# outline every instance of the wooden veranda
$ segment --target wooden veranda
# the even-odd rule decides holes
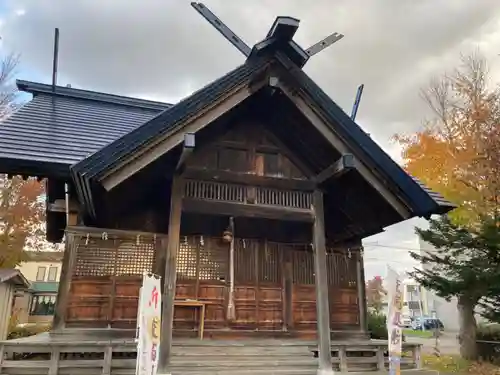
[[[63,335],[46,333],[33,337],[0,342],[0,351],[6,358],[0,357],[0,373],[7,375],[26,375],[30,374],[59,375],[131,375],[135,373],[136,359],[136,342],[132,339],[110,338],[109,332],[91,333],[87,330],[74,329]],[[173,375],[196,375],[207,374],[230,375],[240,374],[265,375],[317,375],[318,362],[316,341],[289,339],[247,339],[243,346],[241,340],[203,340],[184,338],[176,338],[173,343],[170,370]],[[332,364],[333,371],[351,372],[356,371],[380,374],[385,374],[388,367],[387,341],[375,340],[350,340],[336,340],[331,344]],[[405,375],[435,375],[422,369],[421,344],[405,344],[401,366]]]

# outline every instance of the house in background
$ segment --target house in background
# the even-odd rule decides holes
[[[29,288],[30,284],[28,281],[23,275],[21,271],[14,269],[0,269],[0,340],[5,340],[8,334],[10,318],[12,313],[12,308],[15,300],[18,296]]]
[[[408,317],[413,317],[426,316],[430,315],[429,306],[427,303],[427,296],[428,292],[423,288],[414,280],[410,278],[406,278],[402,280],[403,292],[403,316]],[[386,316],[388,313],[388,295],[385,295],[383,305],[383,312]],[[405,277],[407,275],[402,273],[401,277]],[[387,284],[384,288],[388,289]]]
[[[413,317],[429,316],[432,313],[429,311],[428,296],[428,292],[419,284],[415,280],[408,278],[403,281],[404,295],[404,304],[406,308],[408,316]]]
[[[17,297],[14,306],[14,310],[18,316],[19,323],[50,323],[53,317],[58,290],[59,280],[61,271],[63,252],[55,251],[30,251],[28,254],[28,260],[22,263],[17,267],[30,283],[30,289],[21,297]]]

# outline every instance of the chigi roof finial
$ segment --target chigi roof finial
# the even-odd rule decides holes
[[[300,67],[303,67],[310,57],[322,51],[344,37],[344,35],[335,32],[306,49],[304,49],[293,40],[293,37],[298,28],[300,20],[290,17],[277,17],[267,35],[265,39],[251,48],[240,38],[232,31],[212,12],[203,4],[197,2],[192,2],[191,5],[196,10],[248,59],[267,48],[273,48],[270,46],[279,44],[288,57]]]

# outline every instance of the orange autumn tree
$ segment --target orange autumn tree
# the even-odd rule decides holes
[[[422,95],[432,111],[433,117],[426,122],[423,130],[411,135],[397,135],[396,140],[402,145],[404,165],[408,172],[418,178],[432,189],[441,193],[448,199],[460,206],[450,214],[453,223],[466,225],[477,223],[480,215],[497,216],[500,200],[500,133],[498,128],[500,124],[500,92],[497,87],[490,86],[486,61],[478,53],[467,57],[463,57],[461,66],[452,73],[432,82],[428,88],[422,91]]]
[[[19,177],[8,179],[6,175],[0,175],[0,268],[12,268],[24,260],[25,248],[28,247],[33,250],[38,249],[43,245],[43,230],[44,202],[42,197],[43,191],[43,185],[35,179],[30,179],[25,181]]]
[[[381,314],[383,310],[385,299],[387,292],[384,287],[382,278],[379,276],[375,276],[374,278],[366,282],[366,294],[367,304],[368,308],[372,310],[375,314]]]
[[[6,174],[0,174],[0,268],[12,268],[24,259],[25,248],[36,249],[43,245],[43,218],[44,212],[43,185],[35,179],[24,180],[19,177],[8,178]],[[17,101],[17,94],[13,80],[14,71],[18,63],[18,58],[13,55],[9,55],[0,62],[0,126],[2,126],[2,120],[9,116],[15,109]]]

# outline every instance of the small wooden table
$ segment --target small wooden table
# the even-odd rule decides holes
[[[200,340],[203,340],[204,333],[204,329],[205,311],[206,302],[201,301],[197,300],[175,300],[174,303],[174,307],[176,306],[193,307],[199,309],[199,323],[198,327],[199,335]]]

